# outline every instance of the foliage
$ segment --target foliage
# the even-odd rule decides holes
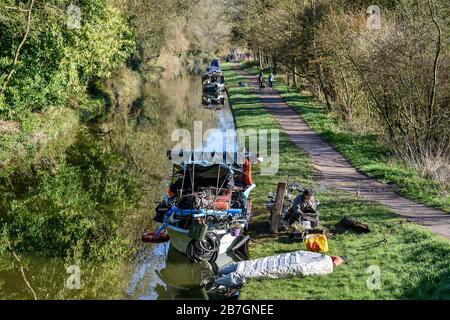
[[[384,142],[391,144],[397,158],[424,176],[442,183],[448,183],[450,175],[449,87],[448,69],[450,54],[447,49],[450,30],[446,17],[450,9],[448,2],[443,0],[417,1],[408,0],[396,1],[323,1],[319,0],[303,1],[284,0],[275,2],[263,0],[245,1],[230,1],[238,7],[232,11],[234,33],[240,41],[244,40],[256,58],[260,69],[269,68],[286,76],[287,84],[291,83],[321,99],[327,110],[352,131],[364,134],[375,134]],[[381,9],[381,29],[373,30],[367,27],[367,11],[370,5],[379,5]]]
[[[72,2],[59,0],[51,2],[36,2],[32,12],[32,27],[22,49],[10,83],[2,94],[0,109],[2,115],[12,119],[19,119],[21,112],[42,110],[49,106],[59,106],[64,105],[76,108],[86,97],[86,87],[94,79],[110,76],[113,69],[123,62],[133,50],[132,31],[121,13],[109,5],[107,0],[96,1],[86,0],[78,2],[82,12],[81,29],[69,29],[66,25],[66,9]],[[4,84],[5,76],[13,67],[12,63],[17,47],[24,36],[23,25],[24,11],[18,9],[28,5],[14,1],[4,0],[0,2],[2,35],[0,39],[0,87]]]
[[[287,161],[280,161],[280,173],[274,176],[266,177],[255,175],[255,182],[258,186],[252,198],[256,216],[252,221],[250,229],[254,236],[259,235],[250,248],[251,259],[280,254],[297,250],[305,250],[305,244],[290,241],[285,233],[275,237],[260,237],[261,230],[268,227],[268,212],[265,208],[267,192],[276,190],[277,183],[286,179],[286,171],[290,175],[289,180],[312,186],[321,203],[320,212],[322,225],[329,230],[345,215],[369,224],[372,233],[361,235],[350,232],[329,239],[330,255],[345,255],[350,262],[336,268],[332,274],[324,276],[294,277],[283,279],[271,279],[249,280],[241,292],[241,299],[395,299],[449,299],[448,265],[447,261],[450,257],[450,246],[448,240],[433,234],[424,228],[406,222],[381,205],[365,201],[352,194],[337,191],[319,186],[313,182],[313,173],[311,160],[288,140],[283,140],[282,145],[283,153],[289,154]],[[229,84],[230,97],[238,128],[245,128],[249,126],[256,129],[268,126],[275,128],[279,126],[248,87],[241,87],[237,84],[244,79],[228,69],[226,73]],[[370,290],[365,283],[373,273],[366,272],[370,266],[379,266],[381,273],[381,286],[379,290]],[[385,236],[388,243],[382,244]]]
[[[18,253],[34,251],[58,257],[90,258],[103,260],[123,252],[148,220],[143,218],[140,206],[146,207],[160,195],[161,181],[168,170],[160,150],[167,148],[168,141],[161,141],[161,137],[183,121],[177,112],[170,117],[161,112],[165,102],[147,97],[144,102],[140,100],[143,79],[151,80],[158,79],[162,70],[170,78],[200,68],[209,56],[222,50],[222,39],[227,32],[227,28],[215,29],[210,27],[227,24],[220,17],[222,4],[200,0],[133,1],[129,0],[80,0],[73,3],[81,8],[81,28],[69,28],[67,23],[69,16],[67,9],[72,2],[67,0],[39,1],[0,0],[0,217],[2,234],[10,239]],[[150,121],[149,125],[136,128],[136,121],[130,121],[130,110]],[[145,194],[148,199],[142,199],[143,189],[149,189]]]
[[[136,192],[133,180],[125,171],[124,160],[111,153],[103,151],[99,143],[91,140],[88,135],[81,133],[76,144],[72,145],[67,152],[67,159],[58,166],[54,173],[38,170],[34,185],[29,185],[24,195],[9,202],[4,219],[9,236],[14,242],[16,247],[23,250],[44,252],[52,256],[62,256],[95,257],[100,258],[110,251],[116,253],[124,249],[123,244],[117,243],[121,225],[125,217],[123,209],[136,200]]]
[[[223,12],[225,4],[221,2],[205,0],[167,0],[163,1],[155,0],[145,0],[131,1],[123,0],[122,6],[126,7],[130,15],[130,20],[135,28],[138,41],[138,52],[133,59],[144,72],[149,71],[161,74],[164,78],[171,79],[188,72],[198,73],[202,64],[207,62],[211,57],[227,49],[228,22],[224,20]]]
[[[333,113],[328,113],[325,107],[309,95],[303,94],[296,88],[290,88],[280,81],[276,81],[274,87],[284,99],[288,105],[298,112],[311,128],[334,146],[358,169],[372,177],[396,186],[396,191],[412,199],[450,212],[450,189],[447,182],[425,177],[417,168],[411,167],[409,163],[397,158],[392,146],[382,141],[378,135],[368,132],[361,132],[353,130],[349,130],[348,123],[342,123],[337,115]],[[246,70],[256,75],[259,71],[254,64],[243,64]]]

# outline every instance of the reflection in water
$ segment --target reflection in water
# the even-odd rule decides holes
[[[133,277],[125,296],[128,299],[146,299],[150,300],[159,299],[165,300],[186,299],[209,299],[224,298],[222,294],[215,291],[213,287],[215,276],[219,269],[231,263],[243,260],[240,256],[230,253],[219,256],[216,262],[212,263],[206,261],[194,264],[189,261],[186,256],[172,249],[168,243],[163,244],[149,244],[144,246],[139,255],[144,258],[136,261]]]
[[[203,146],[203,151],[236,151],[236,143],[234,133],[235,128],[234,119],[226,98],[224,108],[220,110],[213,110],[202,107],[202,96],[201,81],[199,77],[190,77],[186,78],[147,84],[143,88],[144,98],[138,106],[139,124],[140,131],[150,128],[154,128],[159,123],[155,123],[154,119],[160,119],[165,129],[163,136],[164,140],[173,148],[178,141],[171,142],[173,130],[180,128],[187,129],[191,132],[191,146],[194,146],[194,124],[197,123],[197,129],[202,131],[204,141]],[[159,102],[161,108],[155,109],[154,107],[155,99]],[[165,157],[166,153],[160,149],[161,154]]]
[[[213,263],[206,261],[194,264],[189,261],[185,255],[179,253],[175,250],[171,249],[168,256],[166,267],[160,271],[160,275],[165,284],[156,288],[159,295],[159,299],[210,299],[215,297],[215,292],[213,288],[215,276],[220,268],[236,261],[242,260],[230,253],[222,255]]]
[[[125,296],[129,299],[137,299],[154,300],[158,298],[158,295],[155,289],[158,285],[162,285],[164,284],[157,275],[158,270],[160,270],[165,267],[169,244],[165,242],[164,244],[150,245],[145,245],[140,248],[135,258],[135,265],[129,287],[126,292]]]
[[[166,157],[166,151],[175,145],[171,140],[171,133],[178,128],[186,128],[192,132],[195,121],[201,121],[206,140],[204,148],[213,148],[221,143],[216,139],[218,133],[207,129],[218,128],[222,134],[226,129],[234,129],[234,122],[229,106],[219,111],[208,110],[202,107],[201,80],[196,77],[147,84],[143,87],[143,97],[135,105],[131,117],[128,110],[119,111],[104,125],[111,133],[105,142],[116,150],[122,150],[134,165],[131,174],[140,178],[145,186],[144,195],[137,209],[127,209],[129,216],[133,218],[126,227],[137,239],[153,216],[154,202],[159,201],[167,185],[165,179],[171,172],[171,167]],[[202,282],[215,273],[219,265],[203,264],[191,264],[183,255],[170,251],[167,243],[158,245],[140,245],[133,259],[113,257],[103,263],[78,262],[52,259],[36,254],[21,254],[21,260],[28,278],[39,299],[176,299],[181,298],[200,299],[211,298],[211,293],[206,291]],[[32,299],[17,266],[3,264],[0,258],[0,299]],[[77,263],[81,271],[81,288],[75,290],[67,288],[66,284],[69,277],[66,267]],[[217,263],[224,265],[232,261],[232,257],[221,257]]]
[[[191,263],[186,256],[170,248],[170,244],[145,244],[139,252],[130,286],[126,293],[126,299],[211,299],[224,298],[223,294],[210,289],[214,283],[215,276],[219,268],[244,258],[232,253],[219,256],[215,263],[203,262],[195,264]],[[178,122],[177,126],[189,129],[193,138],[193,119],[201,122],[201,128],[204,142],[202,147],[203,151],[237,151],[234,119],[228,102],[225,98],[224,108],[217,110],[210,110],[201,107],[202,97],[200,93],[201,83],[196,77],[189,80],[179,80],[146,87],[145,91],[161,96],[170,92],[162,112],[167,118],[169,124],[184,117],[177,116],[180,112],[185,114],[190,121],[183,123]],[[148,110],[144,109],[142,118],[145,119],[145,115]],[[192,94],[185,95],[186,91]],[[141,124],[145,126],[145,121]]]

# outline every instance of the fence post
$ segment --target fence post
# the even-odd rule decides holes
[[[278,184],[275,203],[273,209],[273,213],[271,223],[271,232],[275,234],[279,232],[278,231],[280,220],[282,213],[284,203],[284,199],[287,187],[286,183],[281,182]]]

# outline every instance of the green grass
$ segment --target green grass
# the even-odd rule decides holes
[[[290,142],[285,135],[281,134],[280,145],[280,172],[274,176],[261,176],[256,172],[254,179],[257,187],[252,197],[255,217],[252,221],[251,230],[253,238],[260,233],[268,217],[268,212],[265,206],[267,193],[275,190],[278,182],[287,179],[315,187],[316,193],[321,202],[321,219],[323,226],[329,229],[345,215],[369,224],[372,230],[371,234],[361,235],[350,233],[337,236],[333,239],[329,239],[330,255],[344,255],[348,257],[349,263],[336,268],[332,275],[276,279],[250,280],[242,290],[241,299],[450,299],[450,269],[448,263],[450,256],[450,244],[448,240],[433,234],[424,228],[405,222],[383,206],[362,200],[354,195],[318,187],[313,180],[315,174],[310,159]],[[267,112],[258,99],[248,87],[240,87],[237,83],[244,80],[232,71],[228,65],[224,66],[229,87],[230,99],[238,128],[251,128],[256,129],[279,128],[278,124]],[[278,237],[258,237],[250,247],[251,258],[258,258],[292,251],[305,249],[304,244],[290,242],[287,236],[282,234]],[[377,265],[381,271],[381,290],[371,290],[366,287],[366,280],[371,275],[366,273],[368,266]],[[374,245],[379,241],[384,239],[385,234],[389,243]]]
[[[370,134],[361,134],[348,130],[340,123],[338,119],[327,113],[325,108],[310,97],[302,94],[295,88],[288,89],[286,85],[280,82],[275,82],[274,87],[284,99],[288,105],[298,112],[311,128],[329,142],[347,158],[353,166],[362,172],[385,183],[395,185],[397,192],[409,198],[439,209],[450,212],[450,184],[446,185],[440,182],[426,178],[413,168],[409,167],[394,157],[389,147],[380,142],[376,135]],[[242,65],[246,70],[255,75],[259,72],[255,64],[249,63]],[[266,71],[266,79],[269,73]]]
[[[258,97],[252,93],[250,87],[229,87],[230,100],[233,105],[233,112],[236,122],[237,127],[244,130],[251,129],[279,129],[278,123],[265,111],[265,107],[262,106]],[[279,170],[278,175],[279,179],[285,180],[296,181],[310,186],[315,173],[312,163],[301,149],[292,148],[292,145],[286,134],[280,132],[280,142],[279,146],[280,156],[279,162],[284,164]],[[265,203],[268,192],[276,189],[278,181],[274,180],[272,176],[268,176],[258,175],[259,171],[257,168],[255,174],[257,177],[258,191],[254,203],[254,211],[260,212],[265,210]],[[226,79],[231,83],[236,82]]]

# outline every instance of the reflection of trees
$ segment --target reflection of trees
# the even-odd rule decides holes
[[[185,1],[171,0],[162,1],[156,0],[138,0],[136,1],[126,1],[128,6],[135,17],[133,20],[140,40],[139,49],[142,62],[146,65],[157,65],[163,67],[162,73],[165,78],[173,78],[184,72],[198,72],[199,65],[205,62],[209,56],[217,54],[227,48],[230,27],[225,18],[225,5],[224,1],[200,0],[189,0]]]

